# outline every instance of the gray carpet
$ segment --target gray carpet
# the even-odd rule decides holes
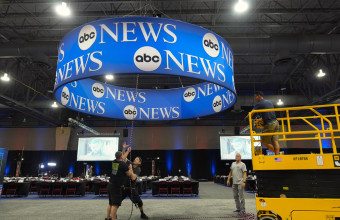
[[[212,217],[230,216],[234,216],[233,211],[235,207],[231,188],[212,183],[202,182],[200,185],[200,199],[173,199],[169,200],[159,199],[148,199],[144,201],[144,208],[145,212],[150,218],[159,220],[172,218],[189,217],[200,217],[205,216],[211,218],[204,218],[214,220],[221,219]],[[52,200],[54,199],[40,201],[38,200],[20,200],[2,199],[0,202],[0,220],[7,220],[22,219],[29,220],[55,219],[59,220],[92,219],[104,220],[108,200],[68,200],[66,198],[63,200]],[[131,201],[125,200],[118,211],[118,219],[128,219],[131,211]],[[246,193],[246,208],[247,212],[256,213],[254,194]],[[139,211],[134,208],[131,220],[140,219]],[[237,218],[229,218],[232,219],[239,219]]]

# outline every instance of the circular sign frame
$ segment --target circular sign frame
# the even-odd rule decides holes
[[[132,120],[175,120],[193,118],[217,113],[226,110],[236,102],[236,93],[234,81],[233,51],[228,43],[220,36],[199,26],[184,22],[170,19],[145,17],[123,17],[98,20],[85,24],[69,32],[61,41],[58,48],[58,61],[54,91],[54,95],[57,101],[66,107],[80,112],[105,117]],[[143,76],[143,74],[168,75],[188,77],[199,79],[206,82],[186,87],[163,90],[154,90],[138,89],[137,94],[135,89],[111,85],[91,79],[91,78],[108,74],[131,74]]]

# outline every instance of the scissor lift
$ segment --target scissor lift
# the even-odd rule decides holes
[[[261,220],[271,220],[275,219],[284,220],[340,220],[340,155],[337,151],[336,142],[340,142],[340,122],[338,109],[340,104],[333,105],[311,106],[258,110],[254,110],[249,113],[250,132],[252,143],[253,169],[256,173],[258,190],[256,196],[257,217]],[[278,113],[285,116],[277,119],[280,122],[281,130],[275,134],[279,135],[279,141],[287,141],[287,145],[292,141],[296,144],[304,141],[303,145],[320,145],[312,153],[308,154],[274,155],[262,155],[262,149],[254,150],[254,142],[260,141],[253,137],[258,136],[274,135],[274,133],[262,133],[254,131],[261,126],[261,121],[256,121],[253,126],[252,116],[258,112],[271,112],[269,111],[282,112]],[[303,127],[304,129],[295,130],[293,124],[298,120],[303,122],[309,127]],[[331,145],[331,149],[325,149],[325,145]]]

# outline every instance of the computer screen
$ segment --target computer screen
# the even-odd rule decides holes
[[[236,153],[240,153],[242,158],[243,159],[247,160],[248,159],[252,159],[251,142],[250,136],[220,136],[220,146],[221,160],[235,160],[235,157]],[[261,142],[254,142],[254,146],[261,146]],[[256,135],[255,140],[259,140],[259,139],[258,135],[257,137]]]
[[[113,161],[115,158],[115,154],[118,150],[119,137],[81,137],[78,141],[77,161]]]

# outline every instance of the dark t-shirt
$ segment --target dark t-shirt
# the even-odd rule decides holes
[[[110,182],[116,186],[120,186],[124,185],[125,182],[128,177],[126,174],[126,173],[129,169],[125,162],[121,161],[114,160],[112,163],[112,171],[110,175]]]
[[[270,101],[262,99],[262,100],[255,104],[254,109],[254,110],[259,109],[273,109],[274,107],[272,103]],[[264,122],[264,124],[267,124],[276,120],[276,117],[275,112],[262,112],[260,114]]]
[[[138,176],[137,177],[139,176],[141,172],[141,169],[138,165],[136,168],[132,167],[133,171],[134,174]],[[130,186],[130,182],[128,177],[124,185],[128,187]],[[127,167],[128,166],[133,163],[129,160],[126,162]],[[131,182],[132,186],[135,186],[136,180],[135,180]]]

